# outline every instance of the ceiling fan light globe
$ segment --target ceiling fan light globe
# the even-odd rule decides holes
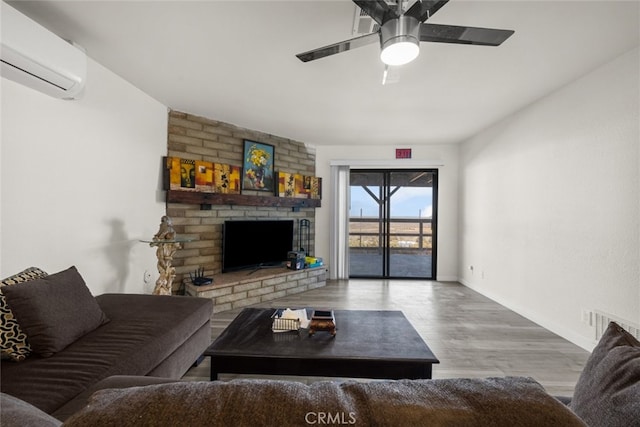
[[[380,36],[381,52],[380,57],[383,63],[393,66],[403,65],[412,61],[419,55],[420,29],[420,22],[414,17],[404,15],[394,19],[390,19],[383,23],[380,29]]]
[[[393,42],[386,45],[381,52],[380,57],[383,63],[392,66],[398,66],[406,64],[416,59],[419,54],[419,46],[411,41],[396,41],[398,42]]]

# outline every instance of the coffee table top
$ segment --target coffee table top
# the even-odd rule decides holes
[[[319,331],[310,337],[305,329],[301,329],[299,333],[293,332],[275,333],[271,331],[272,317],[275,309],[245,308],[229,325],[207,350],[203,355],[216,357],[225,356],[257,357],[306,359],[359,360],[413,361],[427,363],[440,363],[401,311],[334,310],[336,333],[335,337],[324,331]]]

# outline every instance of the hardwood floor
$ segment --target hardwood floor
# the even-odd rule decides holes
[[[449,282],[401,280],[363,280],[327,281],[328,286],[260,304],[255,307],[325,308],[361,310],[402,310],[407,318],[439,359],[441,363],[433,367],[433,378],[509,376],[525,376],[532,377],[543,385],[550,394],[570,396],[580,373],[588,357],[588,352],[459,283]],[[215,314],[212,323],[212,339],[216,338],[241,310],[241,308]],[[209,380],[209,359],[199,365],[191,369],[182,379],[188,381]],[[288,379],[309,382],[319,378],[286,377]],[[222,380],[239,377],[235,375],[221,375]]]

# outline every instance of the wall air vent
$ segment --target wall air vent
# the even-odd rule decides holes
[[[637,339],[640,340],[640,324],[627,320],[599,310],[594,310],[594,315],[595,337],[596,341],[600,340],[607,328],[610,322],[615,322]]]

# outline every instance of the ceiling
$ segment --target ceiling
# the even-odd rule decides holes
[[[355,8],[350,0],[232,1],[15,1],[10,4],[54,32],[83,46],[91,57],[169,108],[316,145],[391,144],[401,146],[459,142],[640,44],[639,1],[486,1],[452,0],[432,17],[429,22],[516,30],[514,35],[499,47],[422,43],[419,59],[395,70],[399,82],[382,86],[383,65],[379,59],[379,46],[375,44],[307,63],[297,60],[295,54],[351,38]]]

